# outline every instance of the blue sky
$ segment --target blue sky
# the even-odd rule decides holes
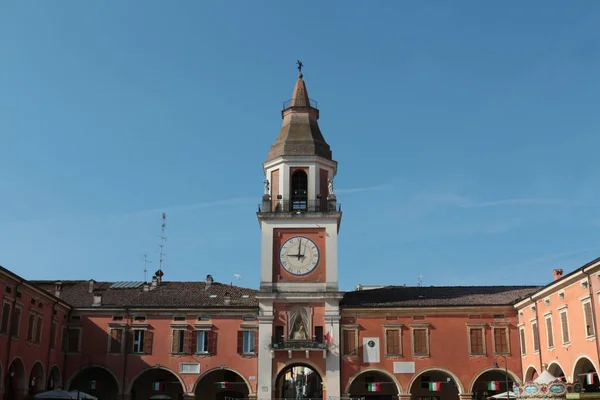
[[[600,3],[591,0],[566,4],[558,1],[504,2],[455,1],[407,2],[269,2],[265,1],[211,2],[118,1],[4,2],[0,15],[0,183],[0,264],[29,279],[143,280],[143,254],[153,261],[149,273],[157,268],[161,212],[167,212],[165,280],[201,280],[210,273],[220,282],[235,281],[234,274],[241,274],[241,285],[258,287],[260,232],[255,213],[263,190],[262,163],[279,130],[281,103],[290,97],[296,77],[295,61],[302,58],[309,95],[320,103],[322,130],[339,165],[335,189],[344,211],[339,241],[340,285],[345,290],[359,284],[416,284],[420,274],[424,285],[546,284],[555,268],[571,270],[600,255],[600,173],[597,150],[600,145]]]

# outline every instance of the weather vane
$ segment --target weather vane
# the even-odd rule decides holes
[[[297,60],[297,67],[299,71],[299,73],[303,72],[301,71],[303,67],[303,64],[301,60]]]

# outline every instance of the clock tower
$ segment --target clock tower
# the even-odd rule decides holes
[[[337,241],[342,214],[332,185],[337,172],[337,162],[333,160],[330,147],[323,137],[318,124],[319,114],[317,103],[309,98],[305,82],[300,72],[290,101],[284,103],[282,114],[283,122],[278,136],[273,144],[263,165],[265,176],[265,189],[257,215],[262,233],[259,307],[258,398],[279,398],[296,396],[301,389],[303,396],[311,398],[340,397],[339,320],[339,301],[342,297],[338,287]],[[306,377],[304,386],[290,386],[290,378],[300,374]]]

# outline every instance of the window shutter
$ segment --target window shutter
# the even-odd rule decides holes
[[[118,335],[119,337],[118,329],[110,329],[110,337],[111,335],[109,352],[111,353],[115,353],[119,352],[120,347],[118,345]]]
[[[179,331],[177,330],[172,330],[172,344],[171,353],[178,353],[179,349],[179,338],[180,340]]]
[[[0,332],[5,334],[8,333],[8,328],[10,312],[10,305],[8,304],[4,304],[3,308],[2,319],[0,328]]]
[[[526,354],[526,346],[525,335],[525,331],[522,327],[522,329],[520,329],[520,338],[521,354],[524,355]]]
[[[132,353],[133,351],[134,334],[134,330],[131,330],[127,331],[127,345]]]
[[[191,332],[191,354],[199,352],[198,351],[198,332],[200,331],[195,330]]]
[[[562,333],[563,343],[568,343],[569,341],[569,329],[567,316],[568,315],[564,312],[560,314],[562,329]]]
[[[37,323],[35,337],[35,342],[36,344],[40,344],[41,342],[41,335],[43,327],[43,318],[40,316],[38,316],[37,319]]]
[[[591,303],[585,303],[584,306],[584,312],[586,328],[586,334],[588,337],[594,335],[594,328],[592,312],[591,307]]]
[[[253,332],[254,334],[254,353],[257,354],[258,354],[258,344],[259,346],[258,339],[258,330],[257,330]]]
[[[152,354],[153,348],[153,337],[154,333],[151,331],[148,331],[148,330],[144,332],[143,347],[143,352],[146,354]]]
[[[358,353],[356,343],[356,339],[357,331],[353,330],[348,331],[349,335],[348,336],[348,345],[349,355],[357,355]]]
[[[553,333],[552,322],[551,318],[547,318],[546,321],[546,327],[547,335],[548,347],[554,347],[553,337]]]
[[[241,354],[243,353],[243,331],[238,331],[238,333],[237,340],[238,338],[237,349],[238,353]]]
[[[186,354],[191,354],[192,352],[192,332],[188,330],[184,330],[184,339],[183,352]]]
[[[211,330],[211,331],[206,332],[208,333],[208,350],[209,354],[213,355],[217,355],[217,350],[218,336],[217,332]]]
[[[30,314],[28,320],[28,325],[26,339],[27,341],[32,342],[33,340],[34,325],[36,321],[35,320],[35,316],[34,314]]]
[[[18,338],[19,334],[20,323],[21,309],[15,307],[14,311],[12,323],[13,327],[12,328],[12,337],[17,338]]]
[[[57,323],[54,320],[51,325],[50,340],[50,348],[53,349],[55,348],[56,336]]]

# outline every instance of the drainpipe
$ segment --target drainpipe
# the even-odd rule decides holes
[[[9,374],[10,362],[10,353],[12,342],[12,336],[14,325],[14,313],[16,306],[18,289],[22,286],[24,280],[20,280],[20,282],[15,285],[14,299],[11,307],[10,318],[8,322],[9,328],[7,334],[7,342],[6,363],[5,361],[6,370],[5,383],[4,387],[6,390],[8,381],[10,378]],[[8,397],[8,392],[4,391],[4,400],[10,400]]]
[[[65,382],[67,367],[67,349],[65,349],[63,345],[65,342],[64,334],[65,330],[64,327],[65,329],[64,323],[62,327],[61,338],[61,348],[63,352],[63,370],[61,382],[61,385],[63,389],[67,390],[69,389],[65,387],[66,381]],[[67,325],[69,320],[70,322],[70,318],[72,313],[72,307],[68,312],[66,316],[66,323]],[[68,333],[68,327],[67,329],[67,335]],[[65,320],[64,318],[63,321]]]
[[[582,272],[586,275],[588,284],[588,289],[590,296],[590,300],[592,315],[594,326],[594,331],[596,338],[595,340],[596,344],[596,348],[598,360],[600,360],[600,344],[598,340],[598,325],[596,315],[595,306],[595,302],[592,289],[592,284],[589,272],[588,274],[582,267]]]
[[[542,353],[541,349],[542,347],[540,336],[540,327],[538,315],[537,303],[538,302],[533,299],[533,296],[530,296],[530,301],[531,299],[534,303],[535,311],[535,317],[537,329],[538,343],[538,353],[540,365],[540,370],[539,374],[543,373],[543,366]]]
[[[47,375],[51,372],[50,363],[51,354],[52,346],[51,339],[52,341],[52,336],[50,333],[49,338],[49,344],[47,358]],[[52,312],[50,318],[51,326],[51,330],[52,332],[52,328],[57,302],[58,304],[58,300],[55,300],[54,304],[52,306]],[[47,384],[49,376],[46,376],[46,383],[45,387],[47,388]],[[56,331],[55,334],[54,340],[56,343]]]
[[[128,343],[130,323],[130,316],[128,307],[125,307],[126,321],[124,343],[123,366],[123,373],[121,389],[122,393],[121,394],[121,400],[125,399],[125,395],[126,387],[125,388],[126,380],[127,363],[128,357]]]

